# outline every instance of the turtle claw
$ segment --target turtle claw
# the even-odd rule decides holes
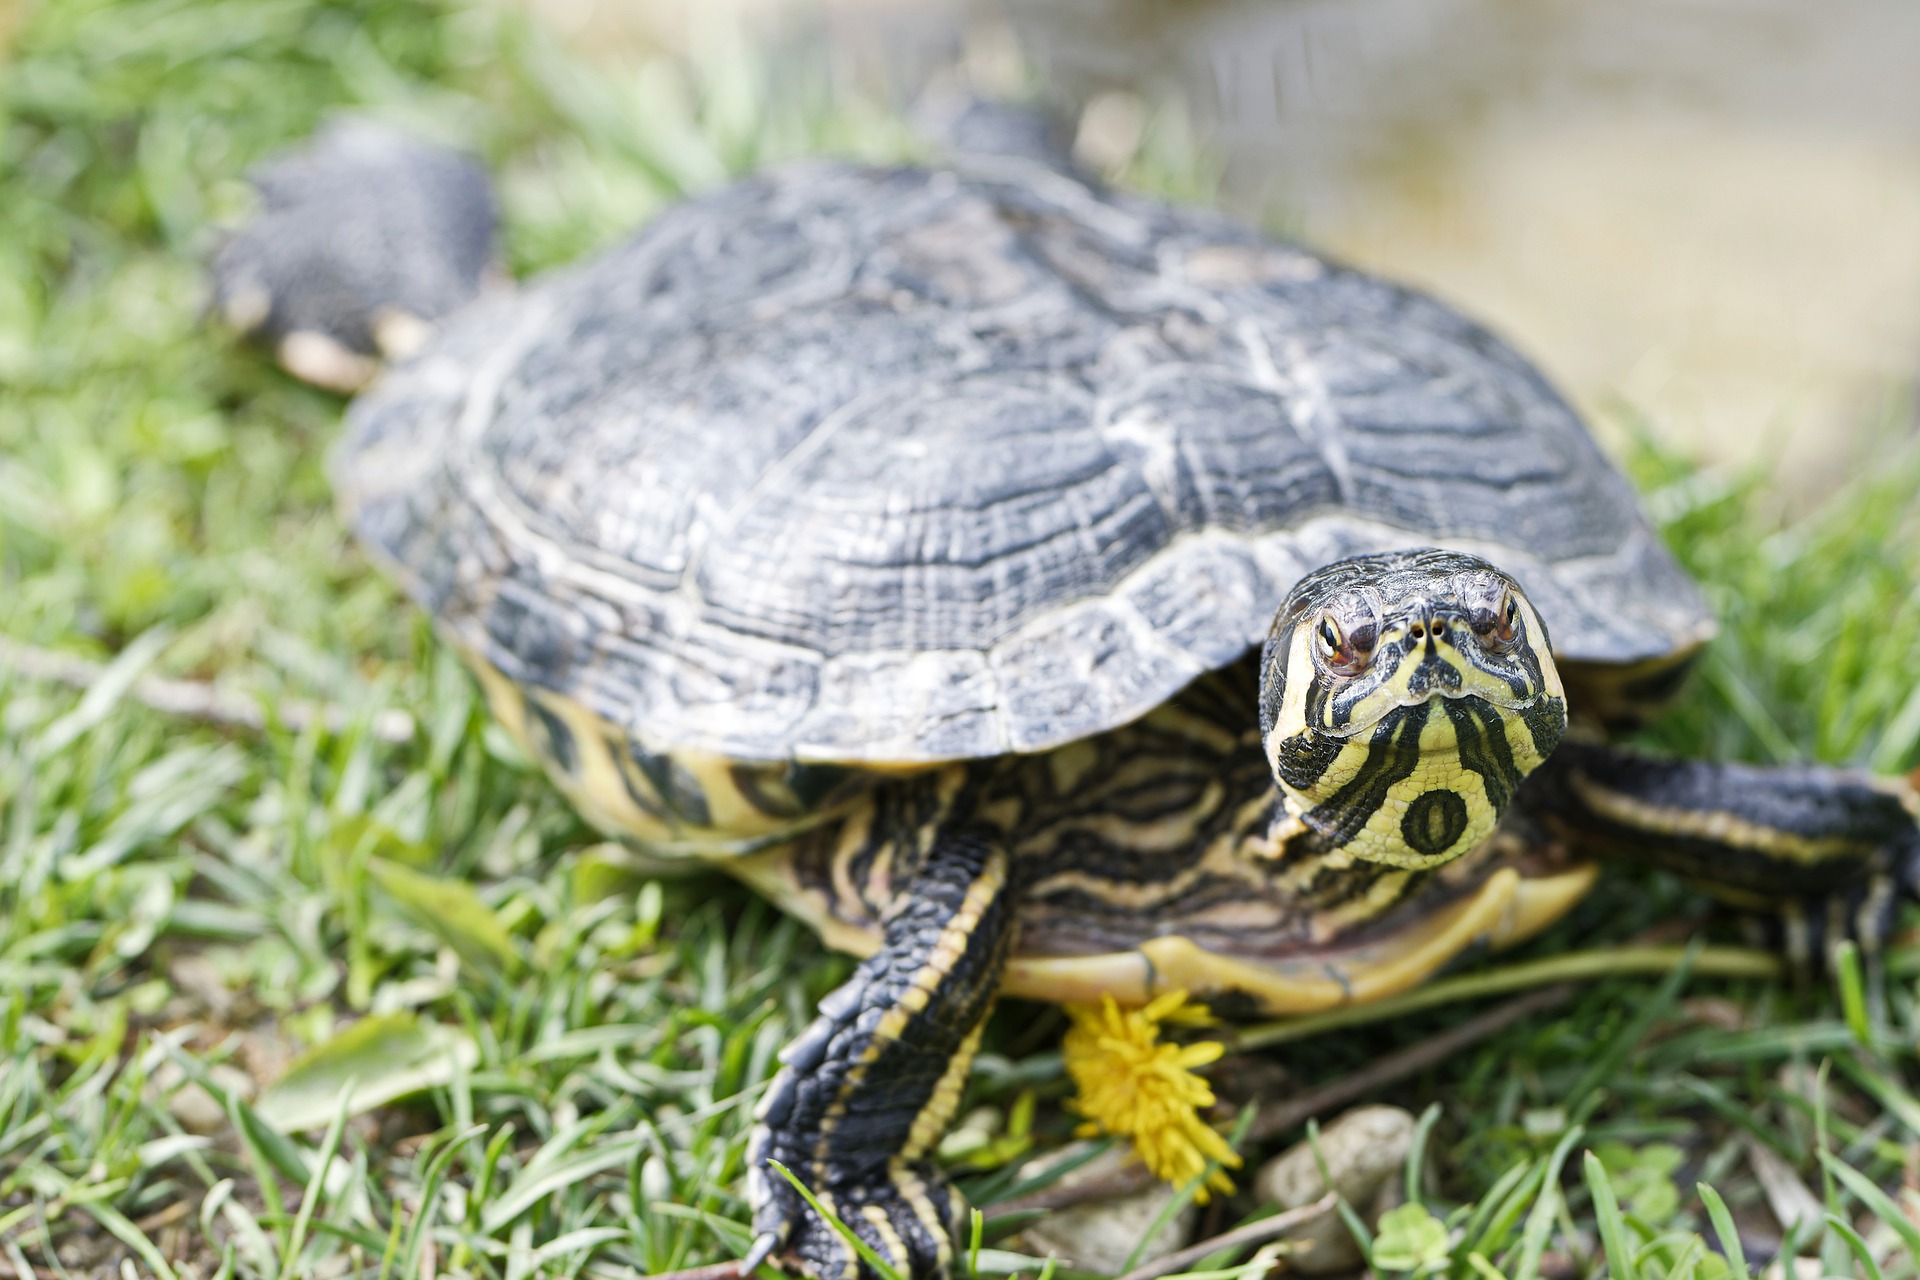
[[[742,1279],[760,1262],[772,1260],[784,1269],[818,1280],[879,1280],[880,1272],[866,1260],[849,1233],[896,1274],[909,1280],[945,1280],[952,1274],[956,1223],[947,1219],[954,1200],[944,1179],[931,1164],[896,1162],[855,1180],[836,1178],[833,1171],[816,1165],[805,1179],[839,1220],[832,1223],[794,1195],[771,1197],[756,1214],[757,1235],[742,1264]]]
[[[763,1126],[750,1147],[749,1197],[755,1204],[753,1223],[756,1235],[742,1262],[742,1280],[761,1263],[770,1261],[783,1270],[817,1280],[880,1280],[880,1275],[848,1236],[850,1232],[896,1274],[911,1280],[945,1280],[950,1274],[964,1203],[932,1161],[835,1164],[806,1158],[808,1143],[792,1134]],[[809,1204],[780,1168],[790,1169],[838,1221],[830,1221]]]
[[[1797,981],[1804,982],[1837,969],[1843,945],[1852,943],[1870,970],[1876,967],[1892,935],[1900,903],[1916,896],[1905,875],[1874,874],[1863,883],[1826,894],[1787,899],[1770,915],[1761,917],[1761,943],[1769,943],[1782,954]]]
[[[749,1276],[770,1259],[779,1242],[779,1236],[772,1232],[762,1232],[755,1237],[740,1264],[741,1277]]]

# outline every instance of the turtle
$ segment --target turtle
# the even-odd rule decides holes
[[[622,244],[513,288],[486,289],[472,232],[487,223],[456,161],[325,135],[296,161],[318,189],[400,222],[455,194],[462,237],[394,232],[352,238],[441,258],[390,263],[355,316],[281,296],[322,288],[343,213],[275,202],[222,253],[220,288],[283,349],[302,323],[336,346],[370,355],[371,312],[404,312],[431,332],[353,401],[331,468],[345,520],[473,670],[494,714],[588,819],[658,859],[718,864],[860,960],[790,1045],[757,1111],[746,1171],[755,1232],[750,1254],[819,1277],[870,1276],[870,1268],[771,1166],[785,1165],[889,1264],[917,1280],[950,1274],[963,1205],[934,1160],[996,996],[1141,1005],[1179,989],[1229,1016],[1296,1013],[1386,997],[1477,951],[1530,939],[1584,896],[1608,857],[1673,869],[1723,900],[1779,918],[1783,945],[1803,960],[1847,937],[1872,951],[1920,882],[1920,802],[1906,783],[1846,771],[1653,758],[1607,740],[1668,702],[1716,626],[1711,610],[1567,400],[1515,348],[1453,307],[1222,215],[1104,187],[1027,133],[1018,147],[961,146],[924,165],[813,159],[755,173],[674,206]],[[467,296],[430,316],[378,293],[383,280],[459,280]]]

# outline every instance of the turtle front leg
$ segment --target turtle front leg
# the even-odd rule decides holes
[[[1920,896],[1920,796],[1905,782],[1820,766],[1769,767],[1656,758],[1593,743],[1568,742],[1523,786],[1519,804],[1577,850],[1626,858],[1677,872],[1728,904],[1778,917],[1789,959],[1803,967],[1826,958],[1835,942],[1852,937],[1870,957],[1880,950],[1900,900]]]
[[[971,829],[942,830],[885,926],[883,946],[860,965],[851,979],[823,1000],[816,1020],[782,1054],[783,1067],[760,1106],[749,1150],[749,1190],[756,1234],[747,1269],[776,1254],[818,1280],[872,1276],[839,1233],[807,1205],[770,1161],[785,1165],[828,1208],[889,1263],[914,1280],[948,1276],[963,1203],[934,1165],[931,1153],[953,1117],[1013,939],[1014,915],[1007,854],[994,835]]]

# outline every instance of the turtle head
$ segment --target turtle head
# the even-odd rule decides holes
[[[1300,580],[1278,612],[1262,657],[1261,717],[1264,746],[1288,811],[1351,858],[1411,868],[1436,866],[1465,853],[1490,834],[1523,777],[1550,755],[1566,728],[1565,698],[1544,625],[1516,581],[1487,562],[1465,554],[1425,549],[1339,561]]]

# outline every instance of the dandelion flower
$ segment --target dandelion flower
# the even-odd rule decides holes
[[[1184,990],[1163,995],[1141,1009],[1123,1011],[1109,994],[1098,1004],[1069,1004],[1066,1010],[1073,1024],[1062,1042],[1066,1068],[1078,1091],[1073,1108],[1088,1119],[1087,1134],[1103,1131],[1130,1139],[1138,1157],[1155,1175],[1179,1187],[1203,1175],[1209,1159],[1229,1168],[1242,1163],[1220,1134],[1203,1120],[1197,1110],[1215,1103],[1213,1091],[1192,1069],[1215,1062],[1225,1051],[1220,1043],[1207,1041],[1183,1046],[1159,1041],[1161,1024],[1202,1025],[1211,1020],[1204,1006],[1187,1004]],[[1204,1204],[1211,1189],[1229,1193],[1234,1186],[1222,1169],[1215,1168],[1195,1198]]]

